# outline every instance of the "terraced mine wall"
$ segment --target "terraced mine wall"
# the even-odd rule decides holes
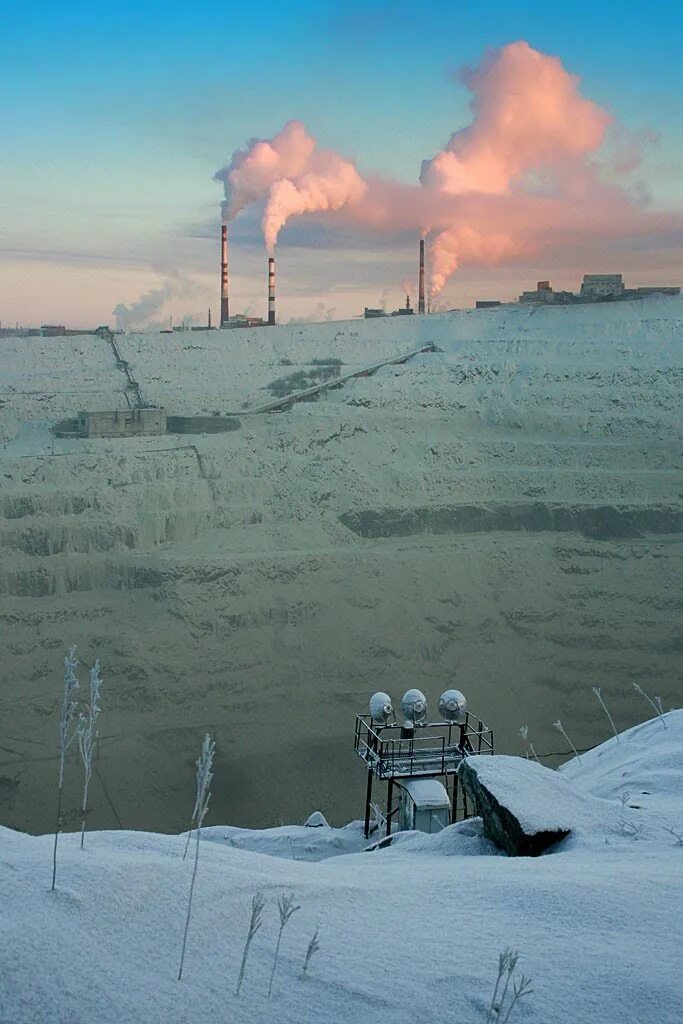
[[[671,704],[681,703],[681,447],[679,402],[683,371],[683,306],[674,299],[572,309],[489,311],[364,324],[323,324],[237,332],[117,338],[122,357],[149,400],[190,418],[244,408],[239,431],[117,439],[53,438],[49,426],[80,408],[116,408],[127,382],[102,338],[34,339],[26,350],[0,340],[0,805],[2,823],[37,831],[52,828],[57,720],[64,650],[75,642],[85,666],[100,656],[104,676],[101,733],[90,816],[92,827],[184,829],[193,801],[194,761],[205,730],[218,740],[212,821],[257,825],[302,819],[317,805],[337,824],[361,812],[364,777],[352,753],[353,719],[374,689],[387,689],[397,701],[408,686],[421,685],[433,703],[443,688],[455,684],[496,732],[500,749],[521,753],[520,726],[526,724],[539,754],[565,749],[551,723],[560,718],[578,747],[601,740],[610,728],[590,689],[598,684],[620,729],[650,713],[633,682]],[[318,400],[277,415],[248,415],[272,396],[269,384],[294,371],[308,378],[321,358],[339,360],[340,375],[432,341],[442,350],[352,381]],[[71,822],[77,828],[78,770],[67,764]]]

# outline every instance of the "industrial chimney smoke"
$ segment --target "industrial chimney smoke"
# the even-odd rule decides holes
[[[221,303],[220,326],[226,328],[229,324],[229,308],[228,285],[228,254],[227,227],[224,223],[221,230]]]
[[[418,300],[418,314],[425,314],[425,246],[424,239],[421,238],[419,252],[419,277]]]
[[[268,257],[268,325],[275,325],[275,261],[274,257]]]

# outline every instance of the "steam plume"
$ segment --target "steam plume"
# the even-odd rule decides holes
[[[488,53],[478,68],[462,70],[457,78],[474,94],[470,105],[474,116],[471,125],[453,134],[445,148],[431,160],[423,162],[420,180],[426,187],[435,187],[447,194],[458,195],[468,193],[505,194],[526,172],[557,166],[568,160],[579,159],[601,146],[611,117],[603,110],[579,94],[579,78],[567,72],[558,58],[539,53],[524,42],[518,42]]]
[[[230,164],[216,172],[215,178],[223,183],[226,197],[222,207],[224,218],[231,219],[250,202],[266,199],[262,226],[268,252],[272,254],[281,228],[291,216],[328,210],[336,211],[346,204],[355,202],[364,194],[366,186],[353,164],[332,151],[320,150],[301,122],[291,121],[271,140],[251,140],[246,151],[235,151]]]
[[[118,329],[126,329],[134,326],[147,325],[153,316],[159,313],[166,303],[170,300],[178,298],[190,298],[200,294],[204,294],[204,290],[195,282],[179,275],[174,277],[170,277],[158,288],[149,290],[139,300],[128,305],[119,302],[112,312]]]
[[[430,291],[434,297],[457,268],[464,265],[490,266],[589,238],[632,238],[674,233],[680,226],[680,217],[648,210],[642,193],[631,192],[618,178],[638,164],[639,151],[651,137],[622,134],[619,159],[611,159],[605,141],[613,119],[608,112],[581,94],[579,78],[566,70],[560,60],[519,41],[486,53],[479,66],[462,70],[457,79],[471,91],[472,123],[453,134],[440,152],[422,163],[419,184],[407,185],[374,175],[362,177],[353,163],[333,151],[321,150],[301,122],[290,121],[270,140],[254,139],[215,175],[225,188],[224,217],[230,219],[251,203],[263,203],[262,227],[266,244],[271,253],[281,228],[290,218],[313,213],[348,227],[395,235],[409,231],[429,238]]]
[[[452,136],[444,149],[431,160],[423,162],[420,180],[425,187],[447,196],[485,195],[510,196],[532,192],[536,183],[528,179],[532,173],[550,175],[559,168],[567,186],[586,170],[586,157],[602,145],[611,116],[579,93],[579,79],[565,70],[560,60],[532,49],[526,42],[517,42],[488,53],[478,68],[462,70],[458,79],[472,91],[473,122]],[[502,230],[493,231],[469,220],[467,205],[462,210],[465,216],[436,235],[431,244],[431,291],[438,294],[447,279],[462,262],[491,265],[520,254],[529,248],[529,233],[511,234],[508,226],[511,202],[501,221]]]

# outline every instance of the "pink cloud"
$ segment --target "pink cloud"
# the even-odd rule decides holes
[[[346,204],[354,202],[363,195],[367,187],[353,164],[332,151],[318,149],[316,141],[299,121],[291,121],[271,140],[252,140],[247,151],[235,151],[230,164],[217,172],[215,178],[223,182],[226,198],[223,208],[224,217],[230,221],[249,203],[265,199],[262,227],[267,248],[272,253],[280,230],[290,217],[329,210],[336,211]]]
[[[459,78],[473,94],[472,104],[473,124],[453,134],[445,148],[431,160],[423,162],[421,180],[425,186],[436,188],[448,194],[478,193],[503,194],[509,191],[513,182],[526,172],[551,167],[582,158],[600,147],[612,118],[608,113],[580,95],[578,78],[565,70],[559,59],[536,51],[525,42],[517,42],[486,54],[479,68],[462,71]]]
[[[291,121],[271,140],[254,140],[215,176],[225,187],[224,215],[230,219],[251,202],[264,202],[262,226],[266,243],[271,252],[281,228],[290,218],[327,211],[338,223],[390,234],[409,230],[429,236],[430,289],[436,295],[455,271],[462,266],[492,266],[525,258],[585,238],[645,237],[680,227],[681,216],[655,212],[646,207],[642,192],[622,179],[638,162],[642,146],[651,140],[647,133],[626,133],[613,123],[612,114],[581,94],[579,78],[566,70],[558,58],[541,53],[522,41],[488,52],[478,67],[464,70],[458,78],[472,93],[472,123],[453,134],[442,150],[422,164],[419,184],[409,186],[375,175],[361,176],[353,162],[332,151],[320,150],[301,122]],[[605,144],[609,128],[613,143]]]

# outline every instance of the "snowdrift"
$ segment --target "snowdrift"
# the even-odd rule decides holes
[[[81,852],[76,834],[62,837],[57,892],[50,892],[52,839],[0,830],[0,869],[3,898],[0,955],[1,1024],[176,1024],[209,1021],[320,1023],[369,1020],[381,1024],[485,1021],[500,952],[509,946],[520,951],[519,967],[533,979],[533,993],[515,1007],[513,1022],[588,1024],[672,1024],[680,1020],[683,991],[679,959],[679,910],[683,893],[683,712],[676,711],[630,730],[564,767],[563,776],[576,790],[604,802],[606,810],[548,855],[534,859],[501,857],[480,837],[476,820],[452,826],[436,836],[404,833],[386,851],[346,853],[358,828],[307,830],[324,859],[303,860],[302,829],[275,829],[260,833],[214,827],[203,841],[183,981],[176,981],[192,861],[183,861],[184,838],[136,832],[90,833]],[[234,993],[254,893],[265,894],[264,922],[252,945],[241,996]],[[285,929],[271,999],[266,998],[278,927],[276,899],[291,892],[300,908]],[[318,927],[320,947],[303,979],[301,975],[307,945]]]

